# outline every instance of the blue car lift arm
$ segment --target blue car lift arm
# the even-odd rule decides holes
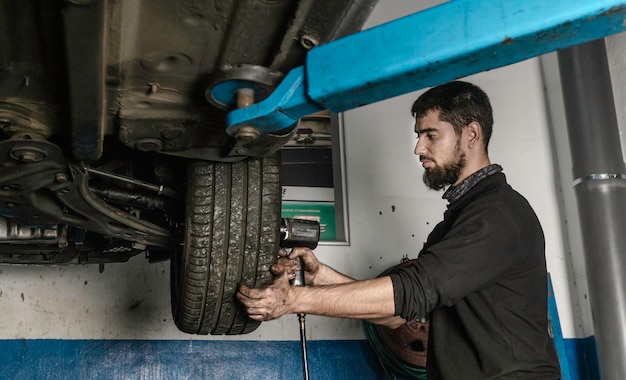
[[[312,49],[307,56],[305,66],[293,69],[282,81],[268,98],[259,103],[231,111],[227,117],[227,133],[235,135],[241,126],[254,127],[262,134],[284,129],[296,123],[299,118],[323,109],[340,112],[480,72],[504,66],[543,54],[617,33],[626,29],[626,0],[455,0],[343,38]],[[227,98],[235,95],[230,93],[213,95]]]

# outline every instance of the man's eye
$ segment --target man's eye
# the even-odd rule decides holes
[[[431,140],[435,138],[437,136],[434,134],[427,134],[427,138]]]

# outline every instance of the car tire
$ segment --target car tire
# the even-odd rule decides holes
[[[173,318],[178,328],[184,332],[194,334],[225,334],[234,335],[252,332],[259,326],[260,322],[249,319],[244,309],[235,297],[239,284],[244,283],[250,286],[258,286],[268,283],[271,279],[270,266],[274,263],[279,245],[281,195],[279,155],[266,158],[249,158],[243,161],[227,163],[204,161],[191,161],[188,170],[184,245],[173,256],[171,262],[171,290]]]

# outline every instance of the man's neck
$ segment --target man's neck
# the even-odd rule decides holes
[[[502,171],[502,167],[497,164],[493,164],[484,167],[476,171],[457,184],[449,187],[443,195],[442,198],[448,200],[449,204],[448,207],[449,207],[458,200],[471,189],[475,185],[487,177]]]
[[[486,158],[480,160],[476,160],[473,162],[467,162],[460,175],[456,182],[451,186],[454,187],[462,183],[466,179],[476,172],[490,165],[491,163],[488,157],[484,157]]]

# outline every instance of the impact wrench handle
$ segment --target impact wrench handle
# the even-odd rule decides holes
[[[300,334],[301,350],[302,357],[303,375],[303,380],[309,380],[308,358],[307,347],[306,329],[305,320],[305,313],[297,313],[298,318]],[[303,270],[303,264],[302,260],[299,256],[297,259],[299,265],[301,269],[297,272],[295,278],[290,281],[292,285],[297,286],[305,286]]]
[[[306,220],[288,219],[282,219],[280,232],[281,236],[281,247],[285,248],[304,247],[315,249],[319,241],[320,233],[320,226],[318,222]],[[302,359],[303,375],[304,380],[309,380],[307,345],[305,319],[305,313],[297,313],[299,323]],[[304,265],[301,257],[296,257],[300,270],[296,272],[294,279],[289,282],[293,286],[305,286],[304,273]]]

